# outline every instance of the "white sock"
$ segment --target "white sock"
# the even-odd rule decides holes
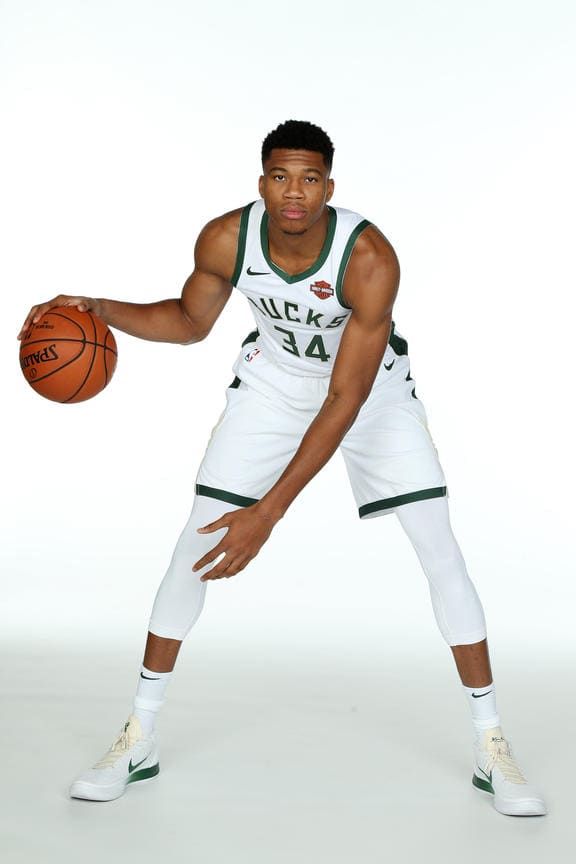
[[[157,713],[165,702],[164,695],[168,684],[174,671],[160,672],[149,670],[142,664],[139,677],[137,690],[134,701],[133,713],[140,722],[144,735],[148,736],[154,729]]]
[[[462,685],[464,692],[472,713],[472,720],[477,738],[482,735],[484,730],[500,726],[500,718],[496,706],[496,700],[494,682],[484,687],[467,687]]]

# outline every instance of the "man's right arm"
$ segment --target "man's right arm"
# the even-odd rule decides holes
[[[201,232],[195,246],[195,268],[184,284],[181,297],[143,304],[78,296],[60,295],[31,309],[18,336],[22,338],[27,329],[52,308],[59,306],[75,306],[81,311],[92,311],[110,326],[137,337],[149,340],[185,344],[200,341],[206,337],[223,309],[232,292],[231,279],[235,264],[241,209],[226,214],[208,223]]]

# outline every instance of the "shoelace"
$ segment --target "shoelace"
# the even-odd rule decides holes
[[[113,766],[115,763],[135,742],[129,735],[125,728],[113,744],[107,753],[92,768],[104,768]]]
[[[515,762],[512,755],[509,743],[505,741],[499,741],[497,742],[490,742],[486,748],[489,754],[488,764],[485,770],[489,774],[495,765],[500,769],[506,779],[513,783],[526,783],[528,782]]]

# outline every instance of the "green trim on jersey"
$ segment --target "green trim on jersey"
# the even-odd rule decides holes
[[[254,329],[256,330],[251,331],[242,343],[241,347],[243,347],[247,344],[256,340],[259,334],[259,333],[258,329]]]
[[[234,271],[231,280],[231,284],[236,286],[240,276],[245,253],[247,233],[249,215],[252,207],[255,202],[251,202],[242,210],[239,233],[236,258]]]
[[[321,268],[327,259],[330,252],[335,232],[337,219],[336,211],[332,206],[326,205],[329,212],[329,219],[327,231],[323,246],[318,257],[311,267],[300,273],[292,275],[288,274],[274,264],[269,255],[269,237],[268,232],[269,216],[266,210],[264,211],[261,222],[260,230],[261,246],[264,257],[267,263],[274,272],[288,284],[292,284],[307,278],[311,276]]]
[[[250,498],[245,496],[241,496],[234,493],[223,490],[217,489],[199,484],[196,484],[196,494],[217,499],[229,503],[238,505],[244,507],[257,503],[259,499]]]
[[[378,511],[385,510],[411,502],[445,496],[447,491],[447,487],[437,487],[414,492],[392,497],[393,498],[384,499],[359,507],[359,517],[362,518],[370,514]]]
[[[408,344],[406,339],[395,333],[395,322],[392,321],[391,331],[389,339],[389,343],[397,355],[400,356],[408,354]],[[409,376],[405,380],[412,380]]]
[[[345,247],[342,257],[337,277],[336,286],[336,296],[341,305],[345,308],[352,308],[345,303],[342,290],[342,286],[346,269],[356,241],[360,233],[371,224],[368,220],[363,220],[353,229]]]

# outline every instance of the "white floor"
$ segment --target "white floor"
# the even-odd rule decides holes
[[[3,645],[2,722],[3,771],[0,850],[3,862],[138,862],[191,860],[205,864],[285,864],[323,864],[389,862],[483,862],[511,856],[524,863],[567,860],[573,845],[574,795],[572,737],[575,721],[572,657],[535,658],[521,652],[498,657],[496,684],[502,725],[527,776],[546,793],[550,814],[537,818],[504,817],[494,810],[489,797],[472,788],[471,722],[449,653],[444,664],[418,653],[384,667],[372,658],[335,651],[289,653],[278,648],[241,646],[227,652],[200,640],[195,649],[184,646],[159,722],[161,771],[157,778],[134,785],[116,802],[94,803],[68,799],[67,788],[73,777],[105,752],[130,711],[140,652],[125,645],[99,653],[53,645]]]

